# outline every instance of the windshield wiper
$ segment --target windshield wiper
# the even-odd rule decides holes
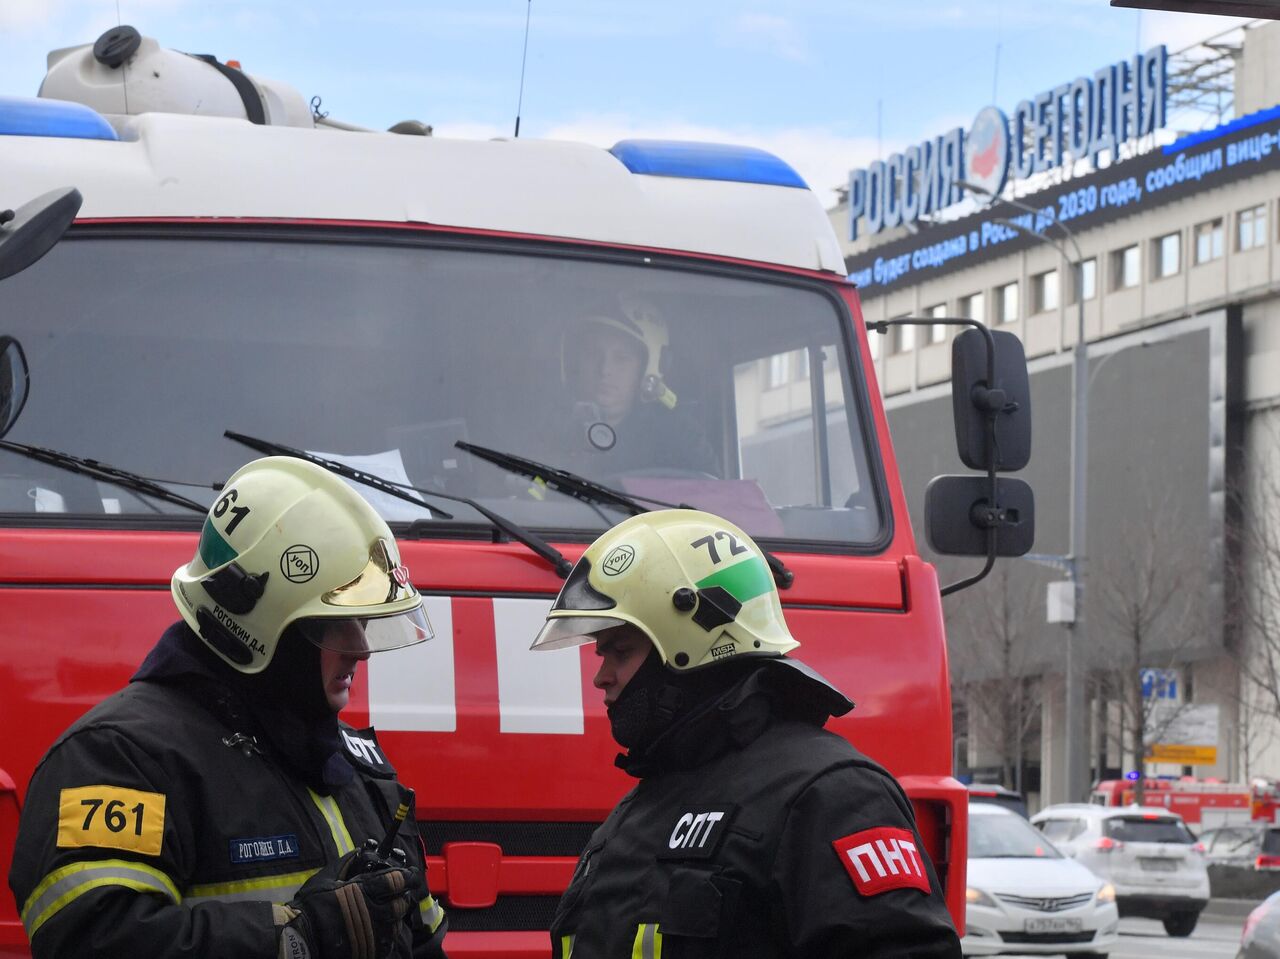
[[[472,499],[391,481],[340,462],[282,444],[227,430],[225,436],[267,455],[286,455],[306,460],[343,477],[433,511],[442,518],[453,519],[453,515],[427,503],[413,493],[465,504],[489,520],[493,527],[512,539],[521,543],[549,563],[561,578],[566,578],[573,566],[561,553],[540,537],[481,505]]]
[[[589,504],[624,509],[635,515],[651,511],[650,507],[643,505],[640,500],[665,508],[693,509],[689,504],[674,504],[649,497],[634,497],[566,470],[505,452],[459,440],[454,446],[509,471],[543,483],[550,489]],[[761,547],[761,551],[773,574],[776,584],[783,589],[790,587],[794,581],[794,575],[779,558]]]
[[[153,497],[203,514],[208,511],[208,507],[168,490],[157,481],[95,460],[76,456],[48,448],[28,445],[0,439],[0,449],[8,450],[31,459],[115,485],[133,492]],[[218,487],[210,484],[209,488],[215,491]],[[181,484],[195,486],[203,484]]]

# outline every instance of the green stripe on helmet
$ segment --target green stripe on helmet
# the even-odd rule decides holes
[[[764,561],[757,557],[753,556],[734,565],[718,571],[695,583],[700,590],[718,586],[723,588],[744,605],[751,600],[770,591],[773,587],[772,575]]]
[[[237,551],[226,542],[207,517],[203,527],[198,550],[201,559],[207,569],[212,570],[234,560],[238,555]]]

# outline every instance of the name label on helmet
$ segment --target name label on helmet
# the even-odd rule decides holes
[[[229,857],[232,864],[241,864],[295,858],[299,856],[299,843],[295,833],[275,836],[234,839],[229,840]]]
[[[254,653],[264,657],[267,653],[266,647],[255,637],[242,627],[234,617],[215,603],[214,610],[214,615],[217,621]]]
[[[736,805],[724,805],[688,807],[681,810],[666,841],[666,848],[659,851],[657,859],[708,859],[715,854],[737,809]]]

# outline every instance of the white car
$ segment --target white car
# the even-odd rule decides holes
[[[1170,937],[1189,937],[1209,899],[1209,881],[1203,851],[1179,815],[1159,807],[1112,807],[1084,804],[1063,804],[1050,806],[1033,816],[1031,822],[1066,853],[1114,885],[1120,915],[1160,919]]]
[[[961,945],[966,957],[1003,954],[1063,954],[1073,957],[1103,957],[1116,945],[1119,920],[1113,887],[1076,862],[1063,856],[1056,847],[1021,817],[1000,806],[970,802],[966,932]]]

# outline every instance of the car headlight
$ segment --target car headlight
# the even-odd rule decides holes
[[[1115,902],[1116,896],[1115,888],[1112,883],[1107,882],[1097,891],[1096,898],[1099,903],[1111,903]]]
[[[985,906],[989,907],[996,908],[996,903],[987,893],[973,887],[966,888],[966,900],[968,904]]]

